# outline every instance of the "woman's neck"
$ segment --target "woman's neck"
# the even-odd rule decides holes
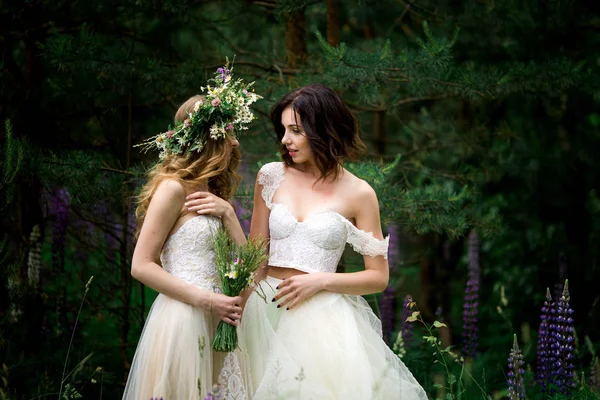
[[[314,163],[310,162],[306,162],[302,163],[295,163],[290,167],[292,167],[307,177],[312,180],[317,181],[321,180],[322,176],[321,170]],[[337,180],[333,177],[337,175],[330,173],[324,181],[324,183],[330,183]],[[340,178],[344,171],[342,166],[339,165],[335,167],[338,169],[337,178],[338,179]]]

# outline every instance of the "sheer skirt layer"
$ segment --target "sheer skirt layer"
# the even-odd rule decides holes
[[[389,348],[381,338],[381,323],[363,298],[327,292],[320,293],[291,310],[279,309],[270,301],[280,280],[269,276],[259,286],[266,296],[266,302],[254,292],[246,304],[240,330],[240,347],[249,364],[252,385],[250,390],[256,400],[297,398],[302,399],[392,399],[423,400],[428,399],[423,389],[403,363]]]
[[[245,371],[240,364],[236,353],[221,353],[212,351],[211,344],[218,321],[203,310],[159,294],[152,306],[137,347],[123,396],[123,400],[148,400],[152,398],[191,400],[202,399],[215,383],[222,384],[226,399],[248,399],[245,384]]]

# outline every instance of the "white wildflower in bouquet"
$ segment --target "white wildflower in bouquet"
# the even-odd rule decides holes
[[[221,281],[221,287],[223,294],[233,297],[239,296],[241,292],[252,287],[254,283],[254,278],[259,267],[268,260],[266,241],[261,238],[252,238],[242,245],[235,243],[225,228],[220,227],[214,236],[215,244],[215,260],[217,272]],[[233,352],[237,347],[238,340],[236,327],[224,322],[220,321],[211,347],[216,351]]]

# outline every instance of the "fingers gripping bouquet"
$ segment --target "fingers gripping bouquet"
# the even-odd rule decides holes
[[[200,89],[205,93],[205,99],[196,102],[193,110],[184,121],[178,123],[166,132],[153,136],[137,146],[142,146],[144,151],[157,148],[160,152],[159,156],[161,160],[169,154],[188,154],[192,152],[201,152],[208,138],[215,140],[224,139],[228,137],[237,137],[241,131],[248,129],[247,125],[256,118],[249,107],[262,97],[253,92],[252,87],[254,83],[245,84],[242,79],[233,79],[232,74],[233,67],[229,65],[228,58],[225,66],[216,70],[214,78],[209,79],[208,83],[212,82],[214,86],[209,85]]]
[[[220,278],[223,294],[233,297],[239,295],[243,291],[253,286],[256,272],[261,265],[268,260],[266,241],[261,238],[250,238],[245,245],[236,244],[227,231],[222,227],[217,230],[215,236],[215,260],[217,272]],[[238,340],[236,327],[224,322],[220,321],[211,347],[216,351],[229,352],[234,351],[237,347]]]

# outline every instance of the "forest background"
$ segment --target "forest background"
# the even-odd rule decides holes
[[[525,388],[528,398],[596,398],[600,380],[600,301],[598,255],[600,235],[600,52],[600,10],[596,1],[546,0],[417,0],[167,0],[5,1],[0,4],[0,264],[0,399],[120,398],[136,343],[155,293],[129,276],[135,229],[133,197],[144,180],[144,173],[156,160],[156,154],[141,154],[133,145],[167,128],[179,104],[196,93],[216,69],[235,56],[234,75],[255,82],[256,92],[265,97],[255,106],[257,120],[241,141],[243,182],[235,202],[247,230],[253,181],[260,164],[278,159],[276,139],[268,117],[270,108],[285,92],[315,81],[334,87],[359,117],[368,154],[348,168],[371,183],[379,194],[384,231],[390,234],[390,287],[382,294],[366,297],[382,320],[384,335],[433,398],[517,398],[506,381],[511,377],[507,361],[515,335],[524,359]],[[568,278],[574,338],[567,350],[572,356],[569,389],[551,388],[543,392],[535,377],[538,368],[541,312],[547,289],[557,302]],[[406,323],[408,295],[415,301],[424,324]],[[352,271],[361,266],[361,258],[347,251],[339,270]]]

